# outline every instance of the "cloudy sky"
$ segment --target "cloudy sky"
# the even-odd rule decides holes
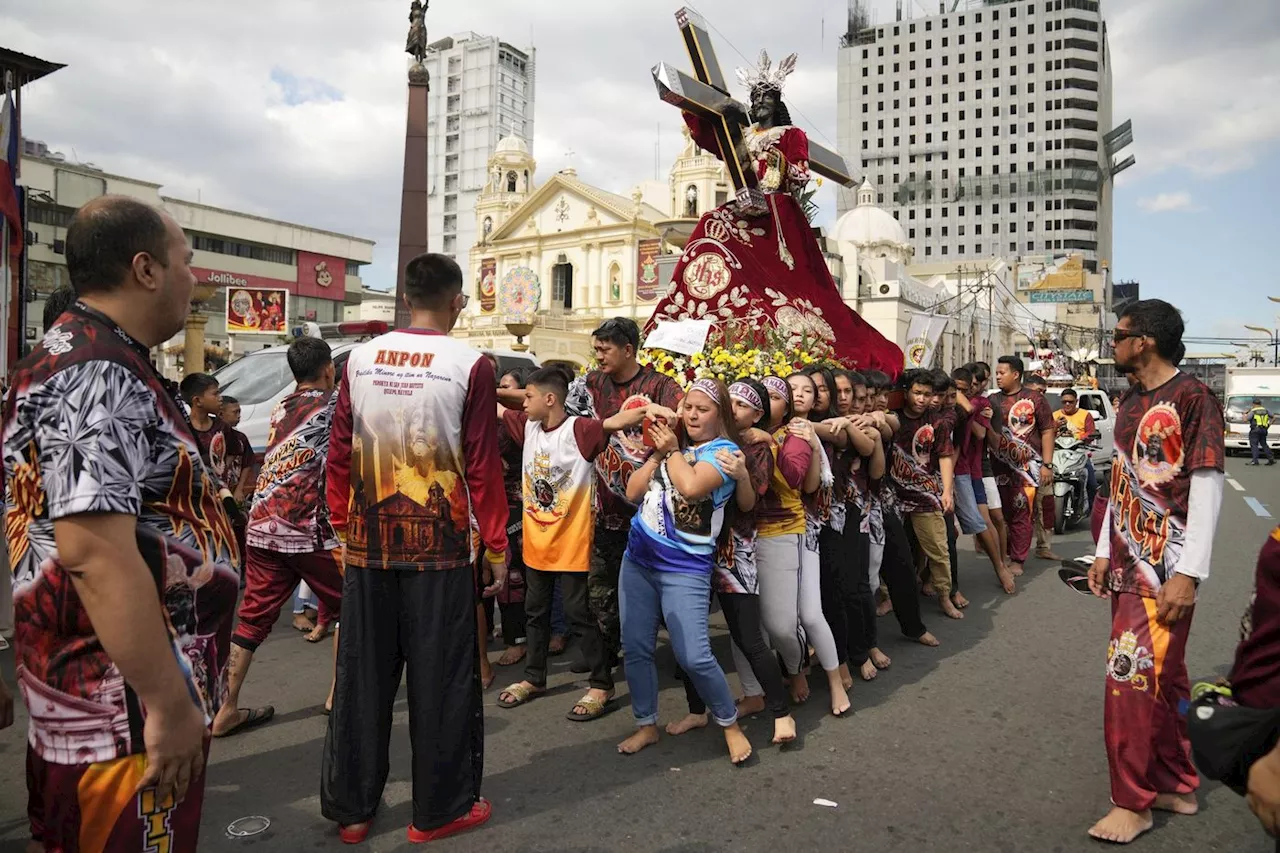
[[[403,140],[408,0],[222,0],[207,2],[44,0],[0,5],[3,46],[69,65],[29,89],[25,101],[25,135],[106,170],[163,183],[166,194],[363,236],[379,242],[366,282],[379,287],[393,283]],[[1103,0],[1113,58],[1116,120],[1134,119],[1138,165],[1123,176],[1115,196],[1115,278],[1139,280],[1144,295],[1168,298],[1182,308],[1195,335],[1247,335],[1240,323],[1280,324],[1266,294],[1280,295],[1270,244],[1277,240],[1276,196],[1280,191],[1280,69],[1280,2],[1249,0]],[[620,193],[654,174],[656,148],[664,175],[680,144],[678,116],[656,98],[647,69],[659,59],[683,64],[683,50],[672,18],[680,0],[487,0],[483,3],[434,0],[427,18],[431,39],[470,29],[537,49],[536,156],[542,178],[565,166],[569,150],[581,178]],[[720,59],[728,67],[766,47],[775,57],[796,50],[801,64],[787,87],[794,119],[834,148],[836,58],[847,0],[789,0],[772,11],[762,2],[699,0],[696,7],[713,23]],[[893,19],[893,0],[874,0],[880,22]],[[824,192],[827,222],[835,201]]]

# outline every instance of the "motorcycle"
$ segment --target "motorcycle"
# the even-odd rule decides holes
[[[1052,462],[1054,473],[1053,491],[1055,504],[1055,534],[1061,535],[1081,521],[1090,517],[1092,508],[1089,504],[1087,488],[1087,473],[1086,466],[1091,452],[1097,448],[1096,440],[1087,442],[1070,435],[1060,435],[1055,440],[1055,449]]]

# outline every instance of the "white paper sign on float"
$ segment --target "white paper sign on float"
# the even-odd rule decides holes
[[[659,322],[646,338],[642,348],[649,349],[659,349],[683,355],[691,355],[703,350],[713,324],[712,320],[687,319],[676,321]]]

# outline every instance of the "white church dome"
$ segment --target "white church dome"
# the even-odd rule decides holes
[[[899,221],[888,212],[874,204],[874,191],[869,181],[865,179],[858,192],[858,205],[841,216],[834,225],[832,237],[838,241],[851,243],[861,249],[893,249],[909,257],[914,252],[907,238],[905,230]]]
[[[525,142],[518,137],[513,135],[502,138],[497,144],[494,153],[517,153],[527,155],[529,154],[529,150]]]

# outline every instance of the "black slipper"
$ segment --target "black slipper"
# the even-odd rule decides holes
[[[270,722],[273,718],[275,713],[274,707],[269,705],[259,709],[249,709],[244,720],[239,724],[228,731],[213,736],[217,738],[226,738]]]
[[[1065,566],[1058,570],[1059,578],[1072,590],[1083,595],[1092,597],[1093,594],[1089,586],[1088,575],[1078,567]]]

